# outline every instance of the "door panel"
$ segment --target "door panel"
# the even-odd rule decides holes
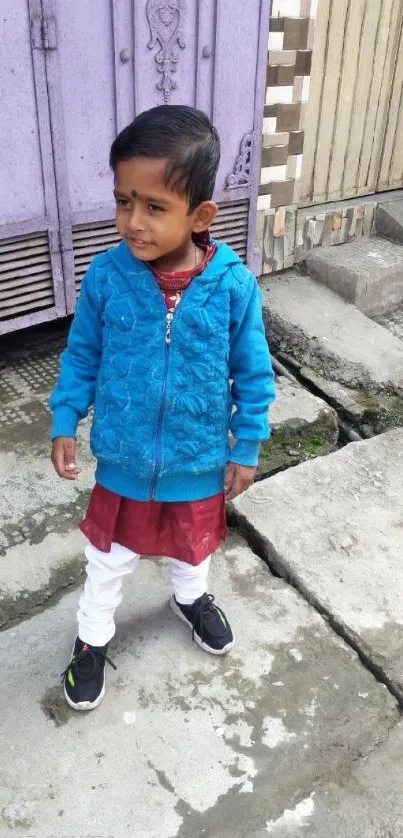
[[[0,92],[3,117],[0,121],[0,144],[4,164],[0,169],[0,194],[2,198],[0,209],[0,335],[36,322],[41,322],[63,315],[66,310],[58,237],[58,220],[46,84],[44,55],[42,50],[41,9],[40,0],[17,0],[2,10],[0,26]]]
[[[254,127],[254,97],[250,92],[255,90],[259,36],[259,2],[235,3],[230,0],[216,0],[217,10],[215,48],[213,111],[211,115],[221,137],[222,155],[216,186],[218,200],[227,200],[232,197],[250,197],[250,180],[245,171],[244,177],[238,176],[231,184],[228,180],[234,172],[237,159],[241,154],[243,140],[251,144]]]
[[[98,251],[104,234],[105,248],[110,243],[114,209],[112,195],[113,181],[108,162],[110,146],[115,134],[138,113],[158,104],[184,103],[203,108],[217,125],[222,141],[222,154],[215,195],[217,201],[224,204],[217,231],[245,253],[248,231],[245,222],[245,207],[251,196],[252,142],[255,138],[256,162],[258,166],[261,129],[261,112],[257,110],[255,98],[259,48],[263,76],[268,32],[261,33],[261,26],[268,26],[267,16],[261,14],[261,0],[253,0],[248,4],[234,4],[229,0],[139,0],[83,0],[78,4],[73,0],[42,0],[45,17],[54,20],[58,47],[47,52],[46,61],[52,128],[55,145],[55,160],[64,272],[68,311],[73,311],[83,265],[89,253]]]
[[[14,114],[14,119],[0,119],[0,142],[3,164],[0,168],[0,194],[8,197],[0,204],[0,225],[19,223],[35,219],[44,219],[46,215],[46,204],[43,182],[38,114],[35,97],[35,84],[33,59],[31,47],[30,22],[25,3],[19,2],[10,7],[6,15],[2,14],[0,64],[0,91],[2,114]],[[23,118],[18,118],[18,114],[23,114]]]
[[[230,0],[80,0],[4,0],[8,8],[1,22],[0,90],[4,112],[14,116],[0,124],[0,140],[9,166],[0,176],[0,192],[10,197],[3,201],[0,222],[0,332],[72,312],[84,269],[93,255],[118,240],[114,228],[113,178],[108,163],[110,146],[118,131],[140,111],[162,103],[186,103],[203,109],[217,125],[223,145],[215,197],[221,206],[213,234],[228,241],[245,259],[247,246],[254,259],[253,234],[248,235],[248,222],[254,230],[261,137],[261,120],[267,47],[268,7],[266,0],[253,0],[248,4],[235,4]]]
[[[114,48],[111,18],[110,0],[80,0],[61,0],[54,4],[44,3],[44,8],[54,9],[57,33],[57,51],[47,57],[48,64],[54,59],[58,61],[59,68],[60,100],[62,104],[68,195],[70,218],[73,224],[78,216],[84,212],[91,213],[111,204],[111,177],[108,161],[109,148],[116,134],[114,68]]]

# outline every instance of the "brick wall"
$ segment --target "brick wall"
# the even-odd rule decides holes
[[[262,273],[269,273],[292,265],[294,261],[294,248],[296,229],[296,212],[298,200],[298,185],[301,172],[306,104],[308,97],[316,12],[318,0],[271,0],[266,93],[263,123],[263,143],[261,177],[258,202],[257,240],[262,253]]]

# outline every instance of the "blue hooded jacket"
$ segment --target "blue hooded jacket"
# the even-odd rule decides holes
[[[194,278],[174,312],[168,313],[163,295],[149,267],[135,257],[123,241],[119,246],[95,257],[85,275],[66,349],[62,355],[59,379],[50,399],[53,414],[52,437],[75,436],[78,423],[94,404],[94,416],[91,434],[91,449],[97,460],[96,479],[102,486],[120,495],[142,501],[153,499],[164,501],[196,500],[222,492],[227,461],[252,466],[257,464],[260,441],[269,437],[268,407],[275,394],[272,368],[262,319],[261,293],[255,278],[243,264],[235,252],[224,243],[218,243],[215,255],[203,272]],[[229,429],[236,441],[231,454]]]

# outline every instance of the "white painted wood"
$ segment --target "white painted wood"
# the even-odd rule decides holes
[[[349,5],[344,44],[344,48],[341,66],[341,75],[339,81],[337,108],[329,168],[327,191],[327,200],[338,199],[342,193],[343,185],[344,168],[349,146],[351,139],[351,121],[356,102],[355,91],[355,72],[359,58],[360,44],[360,34],[365,12],[366,0],[356,0]],[[326,103],[324,100],[324,109],[323,118],[326,118]]]
[[[309,100],[307,106],[302,168],[299,197],[300,206],[350,198],[403,186],[403,40],[402,36],[403,0],[332,0],[319,0],[315,36]]]
[[[300,201],[301,207],[313,203],[313,177],[317,145],[318,128],[321,112],[322,88],[325,66],[328,40],[327,36],[331,4],[331,0],[322,0],[319,4],[315,28],[315,37],[311,71],[310,94],[306,109],[305,129],[302,170],[299,188]]]

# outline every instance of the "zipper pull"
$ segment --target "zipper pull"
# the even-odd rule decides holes
[[[173,315],[172,311],[168,311],[167,315],[166,316],[166,326],[165,343],[170,345],[171,341],[171,326],[173,318],[174,315]]]

